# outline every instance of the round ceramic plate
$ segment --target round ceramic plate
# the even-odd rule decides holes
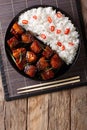
[[[57,10],[55,11],[59,11],[64,14],[65,14],[65,16],[69,17],[69,18],[72,22],[73,24],[73,20],[72,19],[67,13],[60,9],[53,6],[45,6],[47,5],[43,6],[39,5],[38,6],[34,6],[23,10],[15,16],[9,25],[7,31],[6,30],[5,41],[5,49],[7,56],[9,60],[9,61],[16,71],[26,77],[31,78],[26,74],[25,74],[24,70],[19,70],[14,61],[11,55],[12,55],[12,53],[7,43],[7,39],[8,40],[13,36],[11,32],[10,31],[14,23],[17,22],[20,15],[28,10],[35,8],[42,7],[52,7],[52,8]],[[65,72],[66,74],[68,70],[72,67],[74,67],[72,65],[74,64],[77,59],[78,58],[80,45],[79,46],[77,53],[73,62],[71,65],[67,65],[64,63],[60,69],[55,71],[55,75],[54,78],[56,78],[64,74]],[[33,79],[36,80],[42,80],[42,79],[39,74],[39,71]],[[41,43],[45,46],[46,46],[43,42]],[[29,46],[26,46],[26,50],[27,48]],[[21,47],[23,47],[22,44]]]

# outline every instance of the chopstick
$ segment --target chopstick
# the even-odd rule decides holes
[[[20,94],[31,92],[41,90],[45,90],[51,88],[56,88],[61,86],[75,83],[80,82],[80,76],[76,76],[72,77],[60,80],[50,82],[46,83],[36,84],[38,85],[33,85],[25,87],[19,88],[17,89],[17,93]]]

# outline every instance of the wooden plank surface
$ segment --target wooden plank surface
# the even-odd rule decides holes
[[[0,130],[87,130],[87,86],[82,87],[73,89],[71,90],[62,91],[50,94],[43,95],[30,98],[26,99],[19,100],[8,102],[5,101],[3,92],[2,87],[1,76],[0,78]],[[87,0],[81,0],[83,9],[84,20],[85,24],[86,31],[87,33]]]
[[[9,102],[5,102],[5,117],[4,121],[6,130],[23,130],[21,129],[26,130],[26,125],[27,117],[26,119],[27,115],[27,102],[26,104],[27,100],[17,100],[15,101]]]
[[[4,94],[2,88],[2,84],[1,75],[0,77],[0,130],[5,130],[4,120],[5,116],[5,107]]]
[[[73,89],[71,92],[71,130],[87,130],[87,85],[86,87],[82,87],[77,89]]]
[[[43,95],[41,96],[39,96],[31,98],[28,99],[28,109],[27,124],[27,129],[30,130],[36,130],[34,129],[39,130],[48,130],[48,101],[49,95],[44,95],[46,96]]]
[[[70,91],[61,91],[63,92],[59,92],[47,95],[40,96],[33,98],[29,99],[28,102],[28,122],[29,122],[28,126],[28,130],[70,130]]]
[[[70,91],[60,91],[62,92],[52,94],[51,96],[50,94],[49,101],[49,107],[48,111],[49,115],[49,121],[48,130],[70,130]]]

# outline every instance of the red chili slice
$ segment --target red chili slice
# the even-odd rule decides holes
[[[62,43],[61,42],[57,42],[57,45],[61,47],[62,45]]]
[[[61,48],[63,52],[65,50],[65,46],[63,44]]]
[[[63,17],[62,16],[62,13],[61,12],[57,12],[56,16],[59,18]]]
[[[51,26],[50,30],[53,32],[55,30],[55,26]]]
[[[32,17],[35,19],[37,19],[37,16],[35,15]]]
[[[69,35],[70,29],[71,28],[66,28],[65,32],[63,33],[67,35],[68,33]]]
[[[46,39],[46,35],[45,34],[41,34],[41,38]]]
[[[49,15],[47,19],[49,23],[52,23],[52,19]]]
[[[62,33],[61,32],[61,30],[57,29],[56,32],[58,34]]]
[[[22,20],[23,25],[24,24],[28,24],[28,20]]]
[[[74,46],[74,43],[73,42],[69,42],[69,45]]]

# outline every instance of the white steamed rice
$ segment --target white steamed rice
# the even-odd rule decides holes
[[[69,18],[67,17],[66,17],[63,13],[61,18],[58,18],[56,15],[56,10],[53,10],[52,7],[48,7],[42,8],[44,7],[38,7],[40,8],[35,8],[27,11],[20,15],[19,17],[18,24],[22,26],[25,29],[33,32],[35,36],[41,40],[46,44],[48,45],[59,54],[60,57],[64,60],[67,65],[71,64],[72,63],[77,52],[77,51],[79,44],[79,36],[77,31],[76,30],[76,29]],[[64,34],[65,29],[66,29],[69,28],[70,30],[69,34],[67,35]],[[58,44],[56,43],[61,42],[62,44],[65,48],[66,49],[62,50],[61,46],[56,45]],[[52,18],[52,22],[50,24],[47,19],[48,15],[49,16]],[[51,25],[52,26],[55,26],[55,30],[53,31],[50,30]],[[45,34],[46,36],[46,38],[45,39],[41,38],[41,34]],[[27,20],[28,22],[28,24],[23,24],[22,22],[23,20]],[[61,33],[59,34],[56,33],[56,30],[59,29],[61,30]],[[34,19],[33,16],[37,16],[37,19]],[[74,45],[70,45],[69,43],[74,43]]]

